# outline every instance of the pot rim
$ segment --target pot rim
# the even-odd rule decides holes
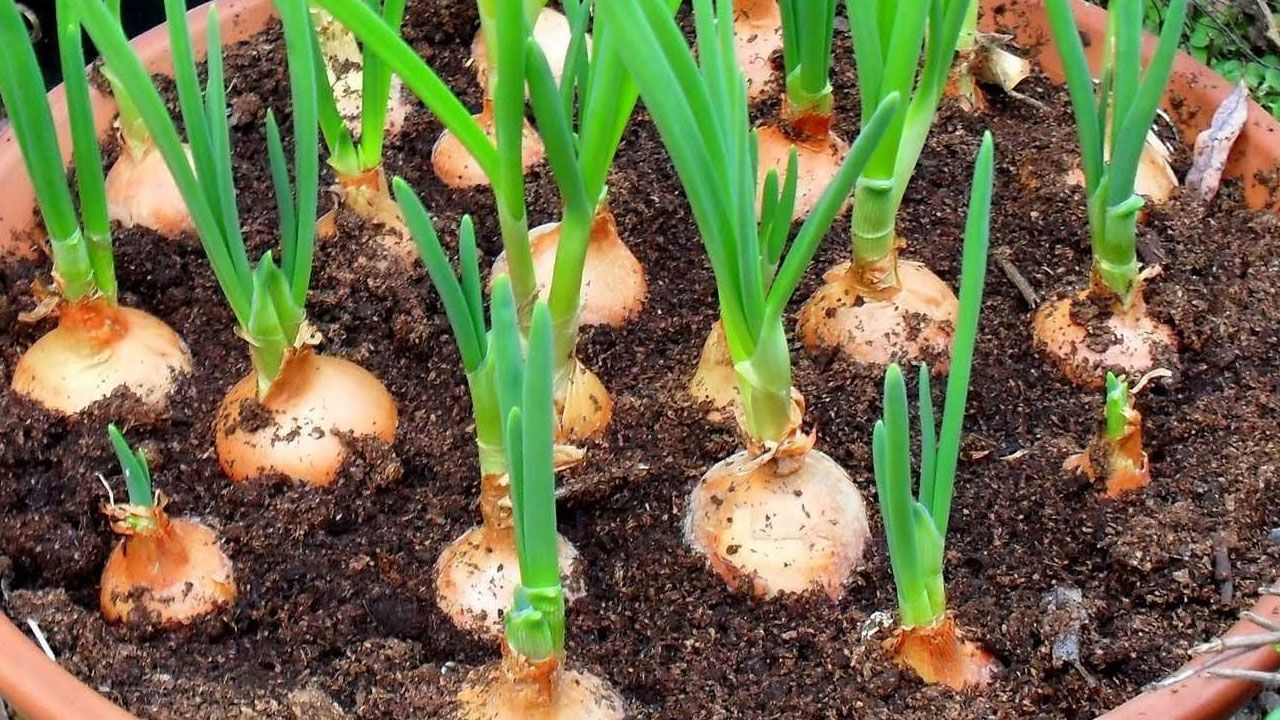
[[[0,617],[0,697],[29,720],[62,720],[85,717],[107,720],[129,720],[135,717],[47,658],[3,612]],[[1254,683],[1194,676],[1174,686],[1140,694],[1098,720],[1216,720],[1227,717],[1261,689]],[[1247,203],[1280,213],[1280,191],[1269,189],[1258,178],[1263,174],[1280,175],[1280,124],[1251,99],[1247,123],[1231,154],[1224,176],[1245,178]],[[1225,80],[1184,53],[1179,53],[1164,103],[1185,141],[1206,127],[1218,105],[1233,89]],[[1054,82],[1062,82],[1062,69],[1051,44],[1042,0],[983,0],[982,30],[1011,34]],[[34,216],[34,195],[11,132],[7,129],[0,133],[0,177],[13,178],[0,198],[0,263],[35,255],[35,248],[22,246],[10,229],[29,226]],[[250,37],[265,26],[275,12],[270,0],[218,0],[224,43],[230,44]],[[154,72],[170,72],[167,30],[162,24],[131,41],[148,69]],[[1073,0],[1080,29],[1086,37],[1100,37],[1106,25],[1106,12],[1081,0]],[[1280,666],[1280,655],[1264,647],[1220,667],[1273,671]],[[65,93],[61,85],[49,92],[65,162],[70,156]],[[91,89],[96,129],[105,135],[115,117],[115,104],[111,98]],[[203,57],[206,25],[210,2],[188,11],[197,57]],[[1254,613],[1280,621],[1280,598],[1269,595],[1252,607]],[[1226,633],[1230,636],[1260,632],[1255,624],[1241,620]],[[1095,67],[1100,53],[1099,43],[1086,43],[1086,51]],[[1149,34],[1145,39],[1144,54],[1149,55],[1156,41]],[[1204,657],[1189,664],[1196,667],[1206,661]]]

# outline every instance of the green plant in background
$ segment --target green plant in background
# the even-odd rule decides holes
[[[1230,3],[1194,4],[1189,11],[1187,32],[1182,44],[1183,49],[1199,61],[1207,65],[1233,83],[1244,80],[1254,99],[1274,116],[1280,119],[1280,38],[1272,34],[1255,32],[1259,17]],[[1162,26],[1169,11],[1169,0],[1144,0],[1144,23],[1149,30],[1158,31]],[[1280,12],[1272,12],[1272,23],[1280,22]],[[1260,7],[1256,13],[1267,11]]]
[[[299,0],[279,0],[276,4],[286,35],[294,137],[293,182],[274,113],[267,111],[267,150],[278,210],[279,264],[270,250],[255,265],[250,263],[240,220],[232,172],[221,41],[215,6],[207,23],[207,83],[201,88],[184,6],[180,0],[165,0],[178,97],[193,162],[189,165],[176,128],[148,74],[100,0],[77,0],[84,25],[136,105],[192,213],[205,252],[252,357],[253,373],[224,397],[215,434],[220,463],[227,474],[236,479],[250,479],[269,472],[320,485],[332,482],[347,453],[341,440],[317,444],[317,439],[343,432],[391,441],[397,421],[394,403],[381,384],[366,371],[344,360],[317,356],[308,349],[317,342],[306,318],[305,304],[312,277],[318,193],[319,147],[316,57],[309,39],[311,30],[305,4]],[[254,399],[272,414],[272,423],[250,430],[238,421],[246,399]],[[288,393],[272,393],[280,383],[289,386]]]
[[[54,120],[41,73],[22,13],[12,0],[0,0],[0,45],[6,49],[0,68],[0,100],[6,109],[31,184],[48,239],[56,288],[33,318],[58,313],[58,326],[29,347],[14,369],[12,389],[52,411],[72,416],[124,386],[153,409],[164,406],[177,378],[190,370],[191,360],[185,344],[166,324],[142,311],[120,306],[102,159],[84,67],[84,56],[77,11],[70,0],[56,2],[56,25],[65,84],[72,157],[76,166],[75,197],[66,176]]]
[[[798,334],[807,347],[816,351],[838,350],[859,363],[878,366],[893,360],[931,360],[944,370],[955,309],[954,293],[924,265],[898,261],[903,242],[897,231],[897,216],[924,147],[953,64],[969,0],[935,0],[902,3],[895,0],[849,0],[847,8],[860,87],[863,123],[879,106],[883,98],[896,94],[903,98],[884,137],[855,185],[852,215],[852,259],[827,272],[825,284],[807,301],[798,318]]]
[[[1036,338],[1041,347],[1071,381],[1090,388],[1101,388],[1106,371],[1113,369],[1135,376],[1150,370],[1176,344],[1171,329],[1149,317],[1142,298],[1142,277],[1136,251],[1138,217],[1146,202],[1135,190],[1147,137],[1165,89],[1187,11],[1187,0],[1173,0],[1156,48],[1145,70],[1142,65],[1142,0],[1113,0],[1110,5],[1100,84],[1095,87],[1069,0],[1046,0],[1050,27],[1062,61],[1075,117],[1082,162],[1092,260],[1089,287],[1079,297],[1053,300],[1041,307],[1035,319]],[[1105,353],[1083,340],[1088,333],[1072,316],[1071,305],[1090,298],[1110,303],[1115,339]]]
[[[896,661],[913,669],[928,683],[942,684],[958,689],[986,686],[996,666],[995,660],[977,644],[965,640],[947,610],[944,575],[945,543],[950,516],[987,262],[994,153],[991,134],[985,134],[976,164],[966,227],[955,338],[940,429],[936,425],[927,366],[920,365],[918,406],[920,433],[919,483],[914,492],[907,392],[902,371],[895,362],[885,373],[883,418],[876,422],[873,433],[873,462],[900,611],[901,628],[890,644]]]
[[[684,187],[715,276],[720,314],[740,398],[740,426],[748,449],[711,468],[693,492],[686,528],[688,542],[706,555],[713,569],[731,583],[749,580],[760,595],[820,588],[837,597],[860,558],[866,538],[866,520],[861,498],[842,469],[821,452],[811,450],[813,438],[801,432],[802,406],[792,388],[790,353],[782,316],[817,248],[894,115],[898,95],[890,93],[866,119],[861,134],[788,249],[787,243],[796,188],[796,156],[792,153],[784,181],[771,172],[764,183],[763,202],[757,203],[757,146],[748,111],[745,82],[735,59],[731,1],[694,0],[697,59],[663,0],[610,0],[598,7],[601,22],[618,35],[620,53],[641,92]],[[733,522],[747,516],[756,522]]]

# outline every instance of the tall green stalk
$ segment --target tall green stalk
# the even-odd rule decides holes
[[[782,19],[784,62],[786,77],[786,111],[794,118],[809,116],[829,117],[833,111],[833,91],[830,80],[835,17],[838,0],[781,0],[779,4]]]

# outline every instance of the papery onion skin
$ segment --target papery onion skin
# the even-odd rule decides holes
[[[459,715],[462,720],[622,720],[626,715],[623,700],[607,683],[591,674],[562,668],[560,659],[553,657],[540,662],[531,662],[516,655],[508,649],[501,663],[479,670],[478,677],[463,688],[459,695]]]
[[[167,238],[173,239],[185,235],[193,235],[196,231],[193,219],[163,157],[153,144],[147,143],[140,153],[134,153],[127,145],[104,179],[109,218],[127,228],[137,226],[148,228]],[[189,165],[192,161],[190,148],[184,144],[183,149]]]
[[[431,159],[433,170],[438,179],[450,188],[462,190],[491,185],[489,178],[468,151],[452,133],[445,129],[432,148]],[[522,150],[522,168],[525,173],[542,161],[545,155],[545,148],[535,130],[526,120],[523,125]],[[491,104],[487,100],[485,109],[472,118],[479,124],[491,141],[496,141],[496,132]]]
[[[966,639],[948,612],[934,624],[900,629],[884,643],[898,665],[911,668],[927,684],[945,686],[958,691],[982,690],[988,686],[999,672],[1000,666],[993,656],[978,644]]]
[[[1119,302],[1102,304],[1111,306],[1105,324],[1109,342],[1104,347],[1100,338],[1090,338],[1090,329],[1073,317],[1076,305],[1088,306],[1096,303],[1095,293],[1100,291],[1091,287],[1074,296],[1051,300],[1042,305],[1033,322],[1035,342],[1041,353],[1073,383],[1082,388],[1097,390],[1104,386],[1106,373],[1111,370],[1117,374],[1138,377],[1166,361],[1176,357],[1177,339],[1172,329],[1150,316],[1139,291],[1128,309],[1120,307]]]

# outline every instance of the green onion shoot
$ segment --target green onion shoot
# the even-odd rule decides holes
[[[1143,37],[1143,4],[1138,0],[1118,0],[1109,5],[1108,33],[1105,37],[1101,79],[1096,92],[1069,2],[1049,0],[1047,7],[1050,26],[1063,63],[1076,120],[1082,160],[1092,258],[1089,286],[1074,297],[1058,298],[1042,306],[1035,319],[1036,340],[1046,355],[1074,384],[1100,390],[1108,370],[1140,376],[1174,353],[1177,344],[1172,329],[1148,315],[1142,291],[1144,277],[1136,253],[1138,216],[1146,203],[1136,186],[1150,128],[1167,83],[1187,12],[1187,0],[1171,0],[1158,43],[1144,71],[1141,64]],[[1100,306],[1105,317],[1096,321],[1097,329],[1081,325],[1072,309],[1078,305]],[[1094,338],[1105,335],[1114,339],[1101,349]]]
[[[812,449],[815,437],[802,431],[803,403],[792,387],[790,356],[782,316],[809,262],[893,116],[897,98],[891,96],[868,119],[839,171],[788,248],[790,221],[796,190],[794,153],[783,181],[771,172],[764,184],[762,205],[757,203],[756,137],[751,128],[744,80],[735,60],[731,2],[694,1],[697,60],[663,0],[612,0],[597,7],[602,22],[618,36],[619,50],[659,130],[686,191],[716,278],[722,323],[739,393],[739,423],[747,448],[713,467],[695,488],[687,517],[686,538],[729,584],[747,583],[759,596],[819,588],[836,597],[860,560],[869,533],[862,498],[844,471],[825,454]]]
[[[98,0],[75,0],[86,29],[129,92],[192,212],[203,247],[237,323],[236,331],[248,343],[254,371],[226,394],[214,425],[217,453],[224,472],[235,481],[273,474],[318,485],[331,484],[348,454],[343,435],[392,441],[397,423],[395,403],[377,378],[353,363],[313,352],[318,336],[306,320],[305,302],[312,275],[318,188],[318,115],[314,61],[306,8],[300,0],[281,0],[277,4],[288,42],[288,60],[293,112],[294,178],[291,182],[279,129],[271,111],[267,117],[267,152],[277,200],[280,240],[279,262],[270,250],[255,264],[250,263],[241,229],[232,174],[220,32],[214,7],[208,23],[207,84],[201,88],[182,0],[165,0],[180,105],[194,163],[188,164],[173,120],[119,27]],[[253,405],[268,412],[271,421],[264,423]],[[245,412],[254,412],[254,423],[241,422]]]
[[[838,0],[781,0],[785,81],[779,124],[767,126],[758,133],[761,178],[772,169],[780,174],[785,172],[791,150],[794,146],[798,160],[798,187],[793,215],[796,220],[806,216],[838,170],[849,144],[833,133],[834,97],[830,76],[832,64],[834,24]]]
[[[55,287],[32,314],[33,319],[57,313],[58,325],[35,342],[18,360],[12,380],[13,391],[54,412],[71,417],[121,389],[131,392],[150,413],[164,408],[177,380],[191,370],[191,358],[185,343],[170,327],[147,312],[119,305],[110,223],[101,152],[95,129],[78,18],[70,0],[56,2],[56,19],[61,68],[64,74],[72,159],[75,165],[78,211],[66,176],[54,118],[46,94],[44,81],[25,22],[14,0],[0,0],[0,45],[7,49],[0,75],[0,94],[32,185],[51,251]]]
[[[903,98],[888,131],[857,182],[852,202],[852,259],[826,272],[826,282],[806,303],[798,319],[798,333],[805,346],[814,351],[837,351],[859,363],[879,368],[893,361],[927,361],[938,373],[946,370],[957,303],[952,289],[923,264],[898,259],[905,241],[897,233],[897,216],[935,116],[951,67],[969,0],[935,0],[901,3],[896,0],[851,0],[847,3],[864,123],[885,96],[896,93]]]
[[[1064,465],[1064,470],[1074,470],[1092,479],[1102,474],[1105,484],[1105,496],[1114,499],[1147,486],[1151,481],[1148,456],[1144,449],[1142,433],[1142,416],[1135,406],[1136,391],[1153,376],[1167,375],[1167,371],[1156,370],[1140,380],[1136,388],[1131,388],[1127,380],[1110,372],[1106,375],[1102,421],[1096,437],[1084,451],[1068,458]]]
[[[123,537],[110,554],[101,576],[100,609],[107,622],[166,628],[176,628],[216,613],[234,603],[237,593],[231,562],[219,547],[217,536],[206,526],[193,520],[171,519],[165,511],[166,498],[153,490],[151,472],[145,455],[132,449],[116,426],[109,425],[108,434],[124,475],[129,502],[103,506],[113,529]]]
[[[965,236],[955,341],[940,428],[936,424],[927,366],[921,366],[919,377],[919,402],[920,448],[918,488],[912,482],[912,457],[907,394],[903,373],[895,362],[885,373],[883,418],[875,423],[873,435],[873,463],[899,605],[901,627],[886,644],[899,664],[912,668],[926,683],[946,685],[957,690],[987,686],[998,667],[994,658],[977,644],[965,639],[947,609],[944,575],[945,541],[948,530],[987,261],[994,150],[989,132],[984,138],[975,169]]]
[[[492,97],[495,143],[482,123],[476,121],[434,71],[366,5],[335,0],[315,0],[349,29],[366,47],[373,49],[444,125],[450,138],[461,145],[467,158],[488,179],[495,197],[503,244],[501,272],[510,278],[522,324],[527,329],[538,286],[524,196],[523,153],[527,150],[524,108],[529,31],[525,9],[515,2],[497,3],[493,11],[492,46],[507,60],[496,65]],[[571,235],[571,242],[562,242],[555,255],[555,274],[550,283],[550,302],[557,329],[556,405],[558,413],[557,438],[564,443],[581,443],[602,435],[612,415],[612,401],[600,380],[583,365],[572,351],[577,339],[582,279],[589,238]],[[607,119],[626,120],[631,110],[611,109],[599,118],[584,118],[576,147],[566,123],[557,129],[556,174],[566,198],[566,223],[588,218],[587,230],[603,195],[603,186],[622,128],[604,126]],[[437,144],[432,160],[440,176],[441,143]],[[563,116],[548,114],[544,107],[543,118],[568,118],[570,110],[563,110]],[[567,93],[560,95],[560,107],[567,105]],[[586,193],[589,188],[599,188],[594,196]],[[574,184],[575,170],[583,180]],[[585,10],[575,14],[585,19]],[[571,228],[577,234],[581,223]]]
[[[592,4],[595,0],[568,0],[561,3],[564,13],[547,6],[547,0],[519,0],[524,9],[525,22],[531,30],[532,38],[548,60],[553,79],[559,85],[568,67],[591,52],[591,37],[581,31],[588,14],[578,15],[579,10]],[[489,80],[496,75],[497,56],[488,51],[489,46],[497,46],[496,29],[499,13],[498,7],[505,0],[476,0],[480,18],[480,26],[471,45],[471,58],[477,81],[487,94],[491,92]]]
[[[510,479],[495,365],[495,343],[503,339],[486,329],[478,249],[471,217],[463,217],[458,230],[459,271],[455,273],[425,207],[401,177],[394,180],[394,190],[432,281],[442,301],[457,344],[471,399],[481,475],[480,508],[482,523],[464,534],[443,551],[437,564],[437,602],[459,628],[496,635],[502,628],[502,618],[520,578],[512,503],[509,492]],[[577,552],[561,538],[559,563],[571,575]],[[567,460],[562,454],[557,463]]]
[[[401,122],[404,117],[390,118],[388,107],[391,102],[402,117],[405,112],[404,103],[393,103],[399,96],[399,88],[393,85],[393,76],[385,62],[367,47],[362,48],[351,34],[327,13],[318,10],[313,12],[315,32],[299,41],[314,42],[321,51],[315,64],[320,129],[329,153],[328,162],[337,179],[337,191],[347,207],[378,229],[380,239],[393,255],[407,263],[412,261],[413,251],[398,208],[391,197],[383,165],[383,148],[389,122]],[[398,32],[404,17],[405,0],[383,0],[373,6],[388,28]],[[331,80],[331,65],[340,66],[349,70]],[[347,121],[348,105],[357,104],[354,124]]]
[[[557,525],[555,474],[555,428],[552,320],[547,306],[540,300],[533,309],[526,350],[521,334],[515,297],[507,277],[499,277],[494,285],[492,312],[492,344],[498,403],[505,443],[519,575],[505,619],[505,649],[502,662],[460,692],[460,716],[467,719],[518,720],[534,717],[573,718],[587,720],[622,720],[623,706],[620,697],[604,681],[584,673],[564,669],[566,625]]]

